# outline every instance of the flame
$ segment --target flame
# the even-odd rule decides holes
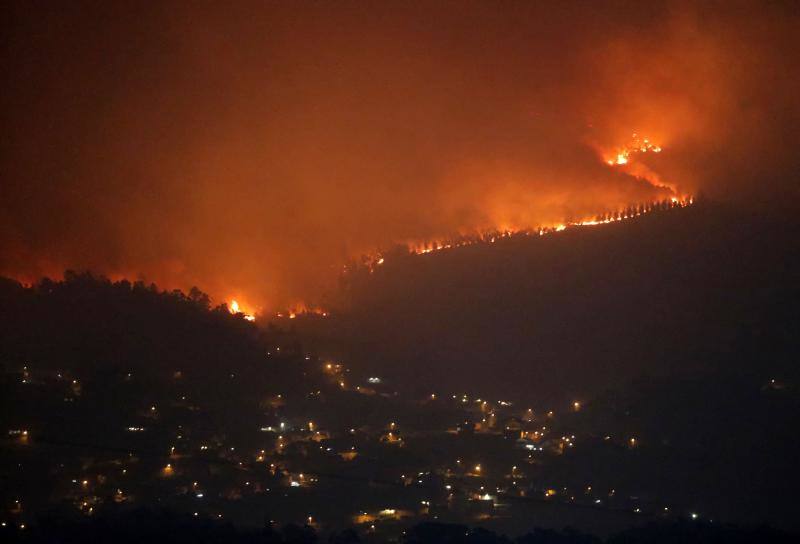
[[[635,218],[655,210],[664,201],[654,201],[644,205],[631,206],[595,217],[588,217],[581,220],[527,228],[503,228],[471,235],[459,235],[450,239],[421,242],[412,240],[405,243],[410,254],[420,255],[480,243],[494,243],[500,239],[522,235],[526,236],[537,235],[541,236],[556,232],[560,232],[572,227],[587,227]],[[662,147],[649,139],[641,137],[634,132],[627,143],[608,152],[601,152],[605,164],[613,168],[620,167],[625,168],[625,172],[656,187],[669,190],[672,194],[668,202],[670,207],[685,207],[693,204],[693,197],[689,195],[679,195],[675,185],[663,182],[658,175],[642,164],[638,164],[634,159],[641,154],[650,153],[657,154],[662,152]],[[379,266],[384,265],[386,258],[383,254],[366,255],[367,267],[371,273]]]
[[[600,151],[605,163],[609,166],[619,168],[626,173],[659,188],[667,189],[677,195],[677,187],[673,184],[663,181],[657,173],[652,170],[644,163],[635,159],[644,154],[657,154],[662,152],[662,147],[654,143],[648,138],[642,138],[636,133],[632,133],[630,140],[624,145],[610,150]]]
[[[428,242],[408,242],[407,246],[409,254],[422,255],[482,243],[494,243],[502,239],[518,236],[543,236],[564,231],[571,228],[594,226],[629,220],[651,213],[659,209],[662,204],[666,204],[669,208],[681,208],[691,206],[695,199],[691,196],[672,196],[668,200],[651,202],[645,205],[629,206],[624,209],[594,217],[589,217],[581,220],[536,227],[529,229],[508,229],[501,231],[486,232],[471,236],[460,236],[453,239]],[[386,262],[386,257],[380,254],[366,256],[368,269],[372,272],[379,266]]]
[[[330,312],[318,306],[307,304],[301,301],[292,305],[287,309],[275,314],[276,317],[281,318],[295,319],[301,316],[311,316],[328,317]]]
[[[661,146],[654,144],[647,138],[640,138],[637,133],[633,133],[629,142],[620,148],[616,149],[609,154],[605,154],[605,161],[609,166],[625,165],[629,163],[635,154],[654,153],[660,153],[662,150]]]
[[[618,165],[627,164],[628,160],[628,153],[624,152],[617,154],[616,160],[612,160],[606,161],[609,163],[608,164],[612,165],[616,164]]]
[[[565,221],[544,225],[532,226],[521,225],[510,227],[504,224],[499,228],[435,240],[407,240],[405,244],[410,254],[421,255],[482,243],[494,243],[513,236],[543,236],[577,227],[588,227],[631,219],[658,210],[663,201],[654,201],[643,205],[629,206],[596,216],[574,221]],[[662,146],[633,132],[627,143],[615,147],[597,148],[603,164],[645,181],[656,187],[669,190],[672,194],[669,198],[669,205],[673,207],[685,207],[693,204],[693,196],[679,193],[674,185],[663,182],[658,175],[637,159],[644,154],[658,154],[662,152]],[[279,318],[295,319],[301,316],[312,316],[329,317],[329,311],[303,302],[298,302],[273,315]],[[246,321],[256,321],[255,311],[231,297],[227,308],[232,315],[241,315]],[[386,263],[387,257],[379,252],[365,255],[366,266],[371,273]],[[116,271],[107,276],[114,281],[136,276]],[[35,284],[35,279],[12,274],[26,285]],[[343,266],[346,274],[349,267]],[[161,285],[170,285],[168,281]]]
[[[251,322],[255,322],[255,315],[251,313],[245,311],[241,308],[239,303],[233,298],[228,305],[230,313],[234,315],[243,314],[244,319]]]

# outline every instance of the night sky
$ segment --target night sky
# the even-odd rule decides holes
[[[351,544],[561,544],[799,542],[800,374],[800,1],[205,1],[10,1],[0,11],[0,542]]]
[[[3,7],[0,57],[3,136],[0,146],[0,272],[28,281],[71,268],[155,281],[165,288],[200,286],[218,301],[235,297],[251,308],[275,309],[301,301],[315,302],[331,287],[346,260],[393,245],[491,229],[524,228],[582,218],[636,203],[699,193],[752,206],[797,195],[795,175],[800,118],[799,13],[796,2],[718,2],[697,6],[681,2],[541,3],[521,2],[358,2],[274,3],[9,2]],[[606,164],[636,133],[664,149],[661,154],[642,154],[622,168]]]

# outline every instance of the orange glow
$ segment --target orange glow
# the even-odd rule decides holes
[[[301,301],[293,304],[286,310],[275,314],[276,317],[281,318],[295,319],[302,316],[311,316],[328,317],[329,313],[328,311],[318,306],[307,304]]]
[[[494,243],[501,239],[522,235],[526,236],[537,235],[541,236],[565,230],[572,227],[587,227],[632,219],[653,211],[663,200],[655,200],[644,206],[630,206],[597,216],[574,221],[554,223],[536,226],[493,228],[471,235],[459,235],[452,238],[430,241],[408,241],[406,244],[410,253],[420,255],[481,243]],[[635,177],[659,189],[665,189],[672,193],[668,200],[673,207],[686,207],[694,203],[692,195],[678,195],[674,184],[664,182],[656,174],[634,160],[644,153],[659,154],[663,148],[649,139],[633,133],[628,143],[608,152],[601,152],[605,164],[613,169],[622,168]],[[369,271],[373,271],[386,262],[386,257],[378,253],[367,257]]]
[[[543,236],[563,231],[571,228],[595,226],[617,222],[631,220],[654,211],[661,202],[653,202],[643,206],[630,206],[624,209],[594,217],[588,217],[581,220],[523,229],[510,229],[502,231],[490,231],[471,236],[462,236],[447,240],[441,240],[430,242],[409,242],[407,246],[410,254],[421,255],[482,243],[494,243],[498,240],[515,236]],[[681,208],[691,206],[695,199],[691,196],[672,196],[668,200],[670,206]],[[386,262],[386,258],[379,254],[368,256],[370,270]]]
[[[255,315],[244,310],[240,306],[236,299],[232,299],[228,305],[230,313],[235,315],[239,314],[243,314],[244,319],[251,322],[255,321]]]
[[[610,149],[602,149],[600,153],[605,163],[615,169],[647,183],[658,189],[668,189],[672,194],[675,199],[678,192],[677,185],[663,180],[661,176],[648,166],[642,159],[644,154],[658,154],[662,153],[662,147],[648,138],[642,137],[634,132],[627,143]]]
[[[631,137],[631,141],[627,144],[605,156],[605,162],[611,166],[628,164],[636,154],[653,153],[660,153],[663,149],[659,146],[654,144],[647,138],[641,138],[634,132]]]
[[[797,80],[797,14],[774,2],[725,11],[708,2],[624,2],[597,9],[591,1],[567,8],[534,1],[505,11],[486,1],[461,10],[435,1],[422,10],[377,1],[358,11],[316,1],[300,9],[288,3],[260,3],[257,9],[234,3],[170,10],[153,20],[122,7],[113,32],[94,33],[95,9],[63,8],[75,24],[54,25],[36,10],[22,10],[10,26],[8,100],[28,106],[8,109],[0,218],[0,274],[30,282],[71,269],[186,291],[197,285],[218,305],[234,294],[245,316],[304,313],[293,302],[317,303],[337,287],[337,272],[348,260],[405,242],[418,254],[447,249],[447,240],[491,234],[494,241],[522,231],[548,232],[595,220],[592,215],[631,204],[704,193],[717,200],[795,194],[796,146],[792,135],[798,121]],[[124,35],[167,47],[137,47],[132,58]],[[479,20],[490,40],[477,39],[469,29]],[[109,56],[107,67],[87,50]],[[120,86],[120,74],[136,80]],[[430,20],[442,21],[423,33]],[[223,40],[235,28],[236,40]]]

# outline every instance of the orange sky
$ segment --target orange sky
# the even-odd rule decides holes
[[[681,2],[554,3],[550,6],[521,2],[288,3],[284,5],[199,2],[121,8],[102,1],[42,7],[19,1],[4,17],[2,112],[5,128],[0,149],[0,272],[21,277],[55,274],[67,267],[152,280],[167,288],[197,285],[218,300],[235,295],[252,306],[279,307],[298,300],[316,301],[332,285],[345,259],[398,242],[499,227],[529,226],[579,217],[667,195],[636,176],[646,176],[677,185],[681,192],[744,200],[763,195],[798,195],[789,173],[797,172],[798,82],[798,9],[791,4],[723,3],[696,8]],[[628,142],[633,131],[658,143],[664,152],[643,155],[627,169],[609,167],[602,158]]]

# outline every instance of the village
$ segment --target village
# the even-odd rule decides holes
[[[523,530],[522,520],[543,511],[552,525],[578,513],[592,529],[628,524],[632,516],[671,516],[670,506],[589,480],[578,486],[561,482],[549,475],[549,465],[583,447],[630,453],[640,445],[635,436],[577,435],[569,430],[569,420],[587,409],[578,399],[570,405],[542,411],[505,401],[437,391],[422,399],[403,399],[378,376],[354,377],[344,365],[275,345],[264,356],[274,365],[303,365],[307,391],[270,392],[258,400],[251,414],[242,411],[236,374],[216,385],[220,397],[208,404],[186,385],[186,371],[175,370],[163,386],[150,389],[136,411],[101,414],[103,432],[60,432],[82,426],[64,424],[65,419],[88,417],[96,410],[109,410],[109,399],[101,389],[138,391],[135,372],[103,377],[120,383],[110,384],[91,379],[91,384],[65,370],[59,372],[37,371],[33,365],[4,369],[3,388],[19,409],[5,413],[6,430],[3,467],[13,467],[8,479],[16,485],[3,488],[3,523],[23,529],[34,513],[53,507],[66,508],[87,517],[112,508],[156,505],[204,517],[229,520],[244,526],[302,524],[323,532],[354,526],[366,535],[397,538],[407,526],[426,520],[481,524],[508,531]],[[675,515],[697,518],[697,513],[677,510]]]

